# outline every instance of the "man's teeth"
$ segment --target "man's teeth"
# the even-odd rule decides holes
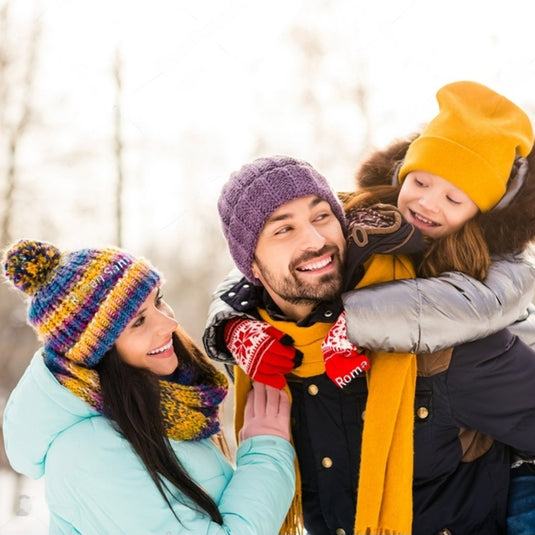
[[[166,351],[172,346],[172,340],[164,346],[158,349],[151,351],[147,354],[152,355],[153,355],[165,352]]]
[[[320,269],[328,265],[332,262],[332,257],[313,263],[307,264],[307,265],[300,268],[298,268],[302,271],[310,271]]]

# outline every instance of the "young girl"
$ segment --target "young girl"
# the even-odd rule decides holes
[[[277,390],[257,383],[249,397],[234,470],[216,444],[220,428],[217,411],[227,392],[227,382],[179,326],[169,305],[162,299],[160,274],[146,261],[114,248],[84,249],[62,254],[53,244],[23,239],[6,250],[4,269],[8,280],[17,288],[29,295],[29,321],[44,343],[10,397],[5,412],[3,428],[7,455],[14,469],[32,478],[46,477],[46,496],[50,511],[50,533],[112,534],[215,533],[256,534],[277,533],[290,505],[295,486],[294,453],[289,441],[289,400]]]
[[[526,249],[535,237],[535,175],[535,155],[532,151],[533,135],[529,119],[516,105],[486,87],[470,82],[449,84],[437,93],[440,112],[413,142],[399,142],[371,156],[356,175],[360,193],[351,200],[348,206],[384,202],[396,204],[403,216],[426,236],[429,246],[423,255],[416,258],[417,273],[422,276],[432,277],[454,270],[482,280],[486,277],[492,256],[517,255]],[[496,321],[487,314],[488,310],[480,295],[456,273],[449,275],[451,286],[459,289],[448,292],[431,280],[416,279],[390,283],[347,293],[344,298],[349,338],[362,347],[380,348],[395,352],[412,351],[437,352],[496,330]],[[507,524],[509,535],[520,535],[535,532],[535,475],[533,459],[518,452],[513,464]],[[535,344],[535,323],[529,307],[528,312],[510,327],[528,343]],[[501,282],[504,296],[517,292],[514,264],[511,264]],[[443,323],[453,317],[457,322],[455,331],[444,331]],[[472,312],[457,306],[467,294]],[[531,290],[523,296],[531,301],[533,294]],[[390,186],[391,175],[400,185]]]

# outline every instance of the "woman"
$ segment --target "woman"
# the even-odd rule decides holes
[[[162,298],[160,274],[146,261],[114,248],[86,249],[62,254],[53,244],[22,239],[6,251],[4,269],[10,283],[30,296],[28,319],[44,343],[8,400],[3,427],[7,454],[14,469],[32,478],[46,476],[46,496],[50,511],[50,533],[113,534],[212,533],[261,534],[278,532],[294,494],[294,453],[289,441],[289,402],[286,395],[257,384],[249,397],[244,428],[234,470],[213,440],[219,433],[218,409],[227,392],[227,380],[210,363],[177,323],[170,307]]]

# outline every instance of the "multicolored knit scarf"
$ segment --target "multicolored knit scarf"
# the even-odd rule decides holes
[[[224,374],[216,370],[211,383],[196,384],[194,368],[182,362],[171,380],[159,379],[160,393],[160,404],[165,427],[168,438],[176,440],[199,440],[210,437],[220,431],[220,425],[218,417],[218,408],[228,393],[228,383]],[[93,369],[86,368],[63,357],[44,354],[45,363],[61,384],[100,413],[104,413],[102,396],[98,372]]]

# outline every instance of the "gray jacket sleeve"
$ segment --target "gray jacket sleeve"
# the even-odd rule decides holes
[[[487,278],[481,282],[459,272],[447,272],[438,277],[426,279],[417,278],[384,283],[348,292],[342,295],[347,318],[348,338],[357,346],[394,352],[428,353],[484,337],[510,325],[528,344],[535,343],[535,322],[529,306],[535,294],[535,267],[532,259],[525,255],[498,260],[492,263]]]
[[[220,298],[221,296],[228,291],[243,278],[243,274],[237,269],[233,269],[218,286],[212,295],[209,307],[207,321],[202,339],[205,350],[209,358],[218,361],[230,364],[236,363],[225,345],[221,334],[217,330],[223,327],[227,320],[238,317],[256,319],[256,317],[242,312],[237,311]]]

